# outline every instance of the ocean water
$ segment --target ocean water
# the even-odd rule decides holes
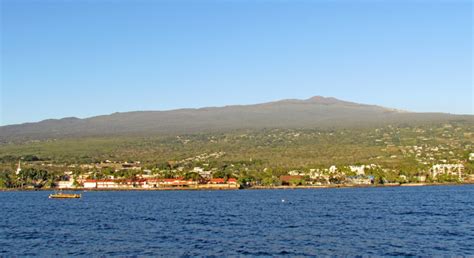
[[[442,255],[474,255],[474,186],[451,186],[295,190],[188,191],[98,192],[85,192],[82,199],[48,199],[49,192],[0,192],[0,256],[50,255],[113,255],[126,256],[137,255],[186,256],[209,255],[221,256],[230,255],[268,256],[319,255],[417,255],[425,256]]]

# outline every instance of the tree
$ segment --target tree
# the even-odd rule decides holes
[[[25,161],[29,161],[30,162],[35,161],[39,161],[42,160],[35,155],[25,155],[22,159]]]
[[[255,177],[249,176],[243,176],[239,177],[238,181],[241,187],[246,187],[251,186],[254,181],[255,183]]]
[[[214,173],[213,177],[216,178],[222,178],[227,179],[233,177],[233,172],[231,167],[226,165],[224,165],[224,166],[215,173]]]
[[[189,180],[198,181],[198,182],[202,180],[202,178],[198,173],[194,172],[189,172],[185,174],[184,178],[187,180]]]
[[[444,174],[440,174],[442,175],[437,175],[436,180],[439,182],[450,182],[455,183],[460,182],[460,180],[458,176],[454,175]]]
[[[27,168],[19,172],[18,177],[19,181],[22,186],[31,186],[40,188],[44,186],[45,183],[49,180],[54,182],[56,179],[55,174],[44,169],[28,168]]]
[[[269,176],[271,177],[264,177],[262,180],[262,184],[268,186],[276,186],[281,185],[281,182],[277,177],[273,176]]]
[[[13,183],[12,172],[10,171],[1,171],[0,174],[0,188],[8,188],[13,187]]]
[[[290,185],[295,186],[304,184],[306,182],[302,179],[293,178],[289,180]]]

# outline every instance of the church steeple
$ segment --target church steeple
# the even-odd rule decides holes
[[[19,159],[18,166],[16,172],[17,176],[21,171],[21,162]]]

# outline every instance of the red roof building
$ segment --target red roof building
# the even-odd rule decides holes
[[[224,178],[214,178],[210,180],[209,183],[212,184],[225,184],[225,182]]]
[[[237,184],[238,183],[237,179],[233,178],[229,178],[227,181],[228,184]]]

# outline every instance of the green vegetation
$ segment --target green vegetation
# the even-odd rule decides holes
[[[41,187],[51,188],[55,186],[55,182],[59,181],[63,173],[53,172],[43,169],[39,169],[30,167],[21,171],[17,176],[12,171],[6,170],[0,171],[0,188],[30,187],[33,188],[43,188]]]
[[[378,165],[365,170],[365,174],[374,176],[374,182],[378,184],[396,182],[419,182],[421,176],[425,176],[429,181],[429,169],[433,164],[442,163],[465,164],[465,174],[474,174],[474,164],[467,158],[474,148],[474,123],[466,121],[452,121],[444,124],[406,125],[390,125],[376,128],[308,129],[281,129],[241,130],[213,133],[170,135],[111,137],[90,137],[28,142],[20,144],[0,144],[0,187],[9,187],[21,184],[37,187],[53,185],[65,170],[72,170],[77,175],[86,172],[91,172],[91,178],[135,178],[145,170],[160,177],[169,178],[180,176],[187,179],[200,180],[200,176],[191,170],[196,166],[213,171],[215,177],[226,178],[237,177],[242,185],[256,184],[267,185],[281,185],[279,177],[293,170],[308,172],[312,169],[324,170],[335,164],[342,174],[329,177],[330,183],[341,183],[356,174],[348,168],[349,165],[372,164]],[[91,169],[80,168],[80,164],[95,164],[107,160],[112,162],[141,161],[141,170],[115,169],[111,168]],[[291,184],[326,183],[324,178],[305,179]],[[20,158],[25,167],[17,180],[13,173]],[[436,180],[440,182],[456,182],[460,180],[451,176],[440,176]]]

